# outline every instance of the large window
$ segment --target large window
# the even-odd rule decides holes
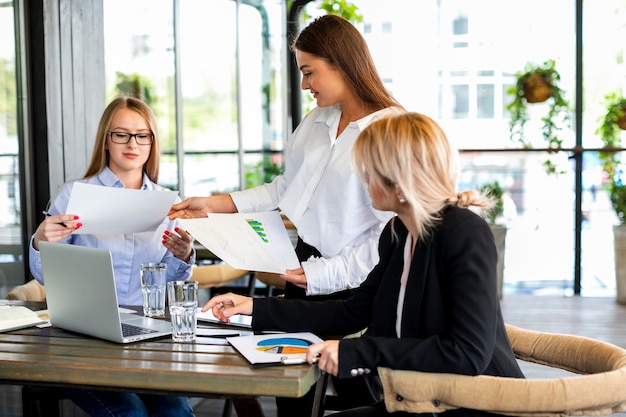
[[[144,96],[151,104],[157,115],[163,148],[160,181],[162,185],[181,191],[182,196],[205,195],[236,190],[263,183],[282,168],[280,154],[285,127],[284,86],[286,82],[283,75],[284,55],[283,5],[274,1],[237,2],[230,0],[208,1],[202,0],[174,1],[170,0],[118,1],[105,1],[105,60],[109,98],[134,91]],[[145,16],[137,23],[137,15]]]
[[[24,282],[24,269],[21,236],[21,222],[19,161],[17,96],[15,41],[14,9],[12,1],[0,1],[0,62],[0,294],[4,294],[14,286]]]
[[[576,271],[580,277],[580,293],[584,295],[613,295],[615,290],[612,226],[618,222],[611,208],[597,152],[585,152],[585,148],[601,147],[596,132],[604,95],[614,91],[624,94],[624,43],[607,43],[607,39],[620,39],[625,35],[626,9],[617,1],[583,3],[583,57],[576,57],[576,2],[568,0],[546,2],[535,0],[521,4],[516,1],[486,0],[470,2],[455,0],[421,2],[395,0],[393,6],[370,0],[354,0],[363,15],[362,28],[383,78],[388,81],[388,87],[406,108],[431,115],[439,120],[451,139],[462,152],[463,171],[460,188],[477,188],[496,179],[504,187],[506,207],[504,222],[508,228],[505,256],[504,290],[544,294],[548,293],[569,294],[574,293]],[[515,83],[515,74],[522,71],[527,63],[539,64],[554,59],[561,78],[559,83],[571,105],[570,123],[559,133],[564,151],[554,153],[536,151],[547,147],[542,136],[542,117],[546,116],[547,104],[532,105],[524,137],[536,150],[523,150],[509,139],[510,114],[504,109],[513,99],[506,91]],[[577,58],[581,61],[584,74],[580,109],[575,108]],[[561,174],[547,174],[544,164],[548,159]],[[577,169],[582,177],[582,189],[577,201]],[[576,110],[582,115],[582,124],[575,126]],[[581,221],[576,223],[576,207],[582,207]],[[582,254],[578,266],[575,255],[579,249]],[[580,160],[574,159],[575,152],[583,152]],[[581,246],[576,246],[577,235]]]
[[[609,202],[598,154],[592,150],[602,146],[596,133],[598,118],[604,113],[603,97],[610,92],[625,93],[624,64],[625,6],[620,1],[584,2],[582,25],[577,26],[577,1],[447,0],[381,2],[377,0],[352,0],[362,18],[354,23],[364,34],[386,86],[407,109],[425,113],[438,119],[462,155],[461,188],[477,188],[496,179],[505,189],[506,209],[503,221],[508,228],[503,291],[611,296],[616,292],[611,228],[618,222]],[[164,145],[161,184],[180,190],[183,196],[206,195],[245,188],[270,180],[281,169],[280,150],[290,129],[285,101],[287,80],[286,2],[213,0],[148,0],[128,2],[109,0],[104,2],[107,87],[110,98],[132,84],[149,97],[158,117]],[[531,105],[524,138],[534,149],[526,149],[510,140],[508,104],[513,100],[508,91],[528,62],[538,64],[553,59],[561,77],[559,84],[571,106],[570,118],[559,133],[563,149],[549,153],[541,131],[546,104]],[[312,1],[304,8],[306,19],[320,15],[320,1]],[[301,113],[314,103],[303,93]],[[548,174],[544,164],[549,159],[559,174]]]

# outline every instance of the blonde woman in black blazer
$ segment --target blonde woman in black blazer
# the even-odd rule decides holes
[[[417,113],[404,113],[374,122],[361,133],[353,148],[353,160],[368,188],[375,208],[396,212],[397,216],[388,223],[379,240],[380,260],[363,284],[345,301],[308,302],[273,298],[251,298],[228,294],[212,298],[205,306],[225,321],[234,314],[252,315],[253,328],[261,330],[310,331],[323,335],[346,335],[367,328],[367,332],[360,338],[334,339],[310,346],[306,357],[310,364],[317,358],[320,369],[340,378],[356,378],[376,374],[377,367],[470,375],[488,375],[523,378],[506,333],[499,303],[496,276],[497,255],[492,233],[485,220],[467,208],[471,206],[486,208],[491,203],[474,191],[456,192],[458,172],[457,152],[453,150],[441,128],[432,119]],[[383,403],[342,412],[342,416],[387,416]],[[459,409],[443,413],[452,416],[476,416],[485,414],[479,411]]]

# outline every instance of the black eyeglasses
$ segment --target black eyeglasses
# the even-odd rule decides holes
[[[132,134],[125,132],[107,132],[111,139],[113,143],[120,144],[126,144],[134,137],[137,144],[140,145],[151,145],[154,139],[154,133],[140,133]]]

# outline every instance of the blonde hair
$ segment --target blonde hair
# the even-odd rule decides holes
[[[389,116],[373,122],[361,132],[353,148],[353,160],[362,179],[368,183],[372,182],[380,188],[395,192],[396,187],[403,193],[407,203],[412,210],[412,214],[420,236],[427,236],[432,226],[439,220],[442,209],[449,205],[465,208],[472,206],[484,207],[490,203],[482,194],[472,191],[457,192],[456,188],[459,173],[458,152],[452,147],[440,126],[432,119],[422,114],[409,112],[397,115]]]
[[[95,143],[90,164],[83,178],[87,178],[92,177],[100,173],[109,164],[109,153],[106,147],[106,141],[112,120],[116,113],[121,109],[125,108],[134,111],[143,117],[153,134],[154,138],[148,159],[144,165],[144,171],[152,182],[157,183],[159,172],[159,161],[160,155],[158,135],[156,120],[153,112],[149,106],[141,100],[130,97],[119,97],[110,102],[102,114],[97,130]]]

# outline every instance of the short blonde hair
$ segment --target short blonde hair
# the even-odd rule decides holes
[[[448,205],[456,205],[467,209],[470,205],[481,206],[488,204],[479,193],[472,191],[457,192],[457,184],[459,172],[458,151],[452,147],[443,130],[434,120],[422,114],[413,112],[406,112],[380,119],[372,123],[361,132],[353,148],[353,161],[362,179],[367,183],[372,182],[382,189],[392,190],[396,187],[403,193],[412,211],[420,236],[428,235],[429,229],[440,217],[441,210]]]
[[[109,164],[109,154],[106,148],[106,141],[111,122],[118,110],[125,108],[134,111],[143,117],[153,134],[154,138],[148,159],[144,165],[144,171],[152,182],[158,183],[160,152],[156,119],[152,110],[146,103],[138,99],[130,97],[119,97],[110,102],[102,114],[97,130],[95,143],[90,164],[83,178],[87,178],[92,177],[100,173]]]

